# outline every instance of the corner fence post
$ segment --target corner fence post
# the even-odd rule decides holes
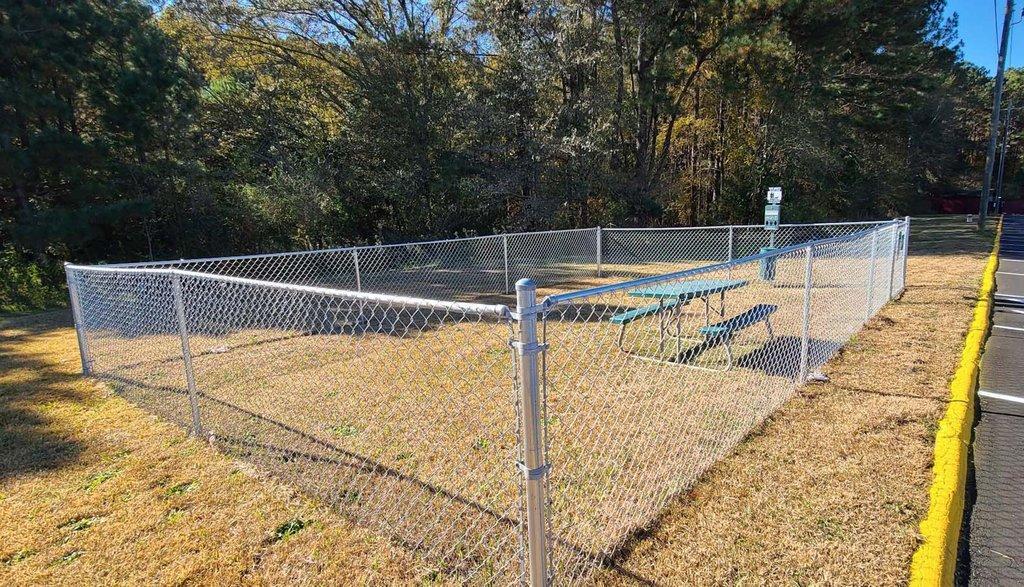
[[[906,215],[904,222],[903,235],[903,260],[901,287],[900,294],[906,289],[907,271],[907,267],[909,252],[910,226],[911,217]]]
[[[511,288],[509,264],[509,252],[508,237],[507,233],[502,235],[504,267],[505,287],[505,294],[511,294]]]
[[[873,300],[873,296],[875,281],[875,273],[877,242],[877,236],[878,234],[877,229],[872,231],[871,246],[870,263],[867,288],[867,299],[864,322],[868,321],[871,317],[874,309]]]
[[[79,295],[77,279],[73,277],[73,273],[77,276],[77,272],[68,268],[69,263],[65,263],[65,270],[70,302],[80,354],[83,375],[90,375],[92,371],[92,361],[85,332],[85,326],[82,313]]]
[[[192,432],[193,436],[198,437],[202,435],[202,431],[198,400],[198,395],[195,380],[189,343],[189,338],[184,308],[180,275],[174,272],[171,276],[173,297],[181,341],[181,346],[192,416],[193,428]]]
[[[805,249],[805,270],[803,308],[803,322],[802,331],[799,376],[798,384],[802,384],[807,381],[808,376],[809,362],[810,320],[813,271],[813,246],[807,246]]]
[[[602,229],[599,225],[596,229],[596,271],[597,277],[602,277],[602,246],[603,236]]]
[[[522,422],[521,433],[523,462],[518,464],[522,470],[526,487],[527,542],[529,583],[531,587],[541,587],[547,585],[548,579],[547,556],[547,540],[545,518],[545,478],[547,471],[545,459],[541,417],[543,408],[539,391],[538,354],[544,350],[537,340],[536,283],[530,279],[521,279],[516,284],[517,308],[517,319],[519,323],[519,340],[513,343],[517,353],[518,372],[522,410]]]
[[[891,230],[890,263],[888,285],[889,294],[887,299],[893,300],[895,296],[894,293],[896,265],[898,254],[900,227],[899,222],[895,221],[892,226]]]

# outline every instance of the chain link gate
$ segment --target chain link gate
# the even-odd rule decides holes
[[[784,225],[773,235],[756,226],[667,229],[582,229],[304,252],[105,266],[65,267],[84,373],[109,381],[123,396],[211,441],[220,451],[242,458],[295,484],[362,524],[387,534],[457,581],[485,584],[575,582],[582,581],[784,401],[884,304],[905,289],[910,218],[880,223]],[[538,303],[538,288],[561,287]]]

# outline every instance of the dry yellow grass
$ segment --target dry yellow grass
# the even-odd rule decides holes
[[[519,476],[512,464],[517,460],[510,324],[454,313],[422,312],[379,304],[323,304],[321,298],[268,299],[251,288],[204,289],[203,305],[193,309],[190,335],[203,429],[215,437],[216,446],[295,484],[357,520],[418,549],[450,573],[507,582],[518,574]],[[607,321],[615,312],[647,302],[621,292],[590,297],[557,309],[542,329],[551,345],[547,358],[551,515],[558,571],[563,578],[584,575],[595,560],[615,551],[632,532],[647,525],[677,492],[688,486],[793,392],[802,326],[804,258],[801,252],[775,262],[775,280],[761,280],[757,262],[704,275],[741,280],[726,296],[730,315],[759,303],[775,304],[773,341],[762,324],[741,333],[734,345],[739,365],[729,372],[693,369],[724,365],[723,348],[715,348],[682,365],[646,362],[618,350],[615,340],[619,329]],[[156,285],[153,306],[119,305],[117,314],[89,330],[96,371],[132,401],[183,426],[191,422],[177,335],[154,318],[167,314]],[[814,355],[836,347],[861,325],[867,306],[865,247],[834,252],[816,260]],[[626,346],[657,355],[657,318],[630,324]],[[707,318],[699,301],[683,309],[681,332],[695,334]],[[340,315],[346,322],[358,310],[367,326],[359,329],[332,327]],[[888,283],[880,279],[873,298],[877,306],[888,295]],[[280,306],[290,309],[286,316],[267,312]],[[677,352],[671,342],[661,356]]]
[[[155,581],[160,583],[335,582],[405,583],[433,578],[431,570],[416,558],[304,499],[289,487],[186,437],[180,431],[73,375],[78,368],[74,337],[62,314],[12,320],[3,326],[3,468],[0,472],[0,580],[67,582]],[[613,567],[598,576],[600,582],[647,581],[658,583],[806,582],[879,583],[901,581],[915,542],[916,522],[925,505],[932,431],[969,316],[973,295],[988,242],[965,231],[954,238],[952,221],[923,221],[915,226],[915,251],[925,254],[911,259],[909,289],[902,303],[887,307],[828,370],[833,384],[810,387],[670,508],[651,531],[629,543]],[[330,414],[356,414],[357,425],[371,417],[345,398],[324,394],[314,406],[293,400],[332,390],[369,364],[378,365],[398,356],[437,361],[426,349],[410,355],[420,340],[349,366],[334,340],[309,337],[266,347],[259,362],[241,352],[197,358],[206,389],[217,389],[217,399],[276,416],[298,418],[299,428],[385,462],[395,470],[440,483],[450,482],[451,463],[409,457],[431,453],[424,447],[403,448],[373,441],[369,433],[347,436],[347,423]],[[464,423],[469,429],[445,431],[474,444],[490,429],[494,448],[507,448],[509,427],[491,418]],[[285,466],[269,457],[262,467],[291,478],[290,467],[307,478],[306,488],[334,503],[347,498],[324,477],[322,492],[307,477],[327,469]],[[501,352],[507,332],[500,327],[460,334],[468,325],[444,331],[451,337],[487,343],[474,350]],[[509,365],[497,358],[477,374],[487,376],[483,390],[509,390]],[[507,506],[509,484],[471,496],[475,502]],[[261,398],[246,395],[247,384],[256,380],[289,393]],[[316,521],[292,536],[276,541],[275,531],[293,519]],[[554,453],[574,450],[573,437],[556,429]],[[274,362],[286,350],[315,361],[307,366]],[[471,473],[453,487],[456,493],[481,489]],[[455,406],[465,413],[491,396],[481,393]],[[177,376],[177,365],[147,381],[158,386]],[[555,405],[562,427],[579,417]],[[766,374],[745,376],[766,385],[777,378]],[[772,399],[744,418],[752,418],[785,396]],[[594,536],[587,541],[616,543],[618,536]],[[602,505],[614,514],[621,509],[613,499]],[[604,478],[582,472],[589,483],[605,483]],[[323,448],[311,443],[301,449],[316,454]],[[340,383],[322,378],[326,366]],[[497,417],[507,410],[475,410]],[[383,390],[391,378],[375,378]],[[477,456],[482,445],[465,447]],[[430,391],[428,380],[415,387]],[[175,340],[165,347],[173,355]]]
[[[628,545],[613,567],[604,570],[597,581],[602,584],[801,584],[889,585],[906,584],[911,556],[918,543],[917,525],[927,510],[935,426],[945,409],[949,380],[955,370],[993,234],[978,234],[960,218],[918,219],[914,227],[907,291],[899,302],[886,306],[825,370],[832,382],[807,386],[727,458],[718,464],[684,497],[670,506],[655,526]]]
[[[407,584],[431,572],[394,545],[360,530],[286,486],[220,454],[201,442],[187,438],[182,430],[135,407],[99,385],[81,377],[73,331],[64,312],[6,321],[0,336],[0,584],[283,584],[363,583]]]

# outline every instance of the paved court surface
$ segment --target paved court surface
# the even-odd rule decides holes
[[[992,329],[982,360],[979,388],[979,400],[971,462],[968,474],[968,491],[961,551],[958,562],[958,583],[976,585],[1024,585],[1024,216],[1007,216],[1004,221],[998,272],[996,276],[996,299]]]

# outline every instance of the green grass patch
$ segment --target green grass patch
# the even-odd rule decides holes
[[[345,423],[343,424],[337,425],[330,428],[330,432],[336,436],[343,437],[349,437],[357,435],[360,431],[359,428],[351,424]]]
[[[3,564],[6,566],[12,566],[25,560],[36,554],[36,551],[29,549],[22,549],[3,559]]]
[[[166,522],[171,523],[175,523],[184,518],[185,510],[177,508],[173,508],[166,513],[164,518]]]
[[[192,491],[199,483],[195,481],[189,481],[185,482],[179,483],[171,487],[166,490],[166,495],[171,496],[180,495]]]
[[[285,522],[278,526],[274,533],[274,541],[280,541],[288,538],[296,534],[311,524],[311,522],[297,518],[295,518]]]
[[[54,566],[68,564],[76,560],[85,554],[85,550],[74,550],[67,553],[55,560],[53,564]]]
[[[74,531],[81,531],[89,528],[104,518],[96,516],[87,516],[84,517],[72,519],[59,526],[62,529]]]
[[[103,471],[94,474],[88,477],[82,487],[83,490],[90,491],[96,488],[117,475],[117,471]]]

